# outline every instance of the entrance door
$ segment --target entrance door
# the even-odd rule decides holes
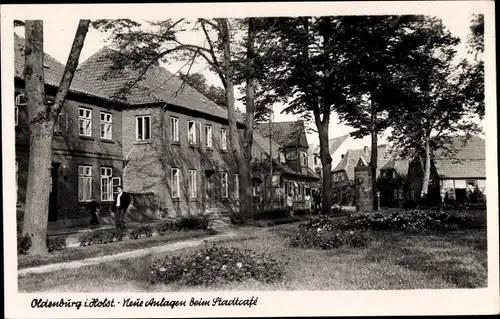
[[[49,200],[49,213],[48,220],[49,222],[53,222],[57,221],[57,200],[58,196],[57,189],[58,171],[60,164],[61,163],[52,163],[51,172],[51,180]]]
[[[206,181],[205,188],[205,210],[208,211],[213,210],[215,207],[215,194],[216,192],[214,186],[214,172],[210,170],[206,170],[205,173],[206,178],[205,181]]]

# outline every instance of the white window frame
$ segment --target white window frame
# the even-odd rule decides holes
[[[221,128],[220,131],[220,149],[223,150],[227,150],[227,130],[225,128]]]
[[[416,192],[415,190],[411,190],[410,192],[410,196],[411,200],[416,200]]]
[[[205,139],[206,137],[205,146],[208,148],[212,148],[213,146],[212,128],[212,126],[210,125],[205,125]]]
[[[178,142],[180,141],[179,136],[179,119],[176,117],[171,116],[170,119],[171,131],[170,133],[172,142]]]
[[[226,172],[222,172],[221,175],[221,188],[222,198],[224,199],[228,198],[228,173]]]
[[[136,140],[139,141],[147,141],[151,139],[151,128],[152,124],[151,123],[151,115],[140,115],[136,116]],[[149,131],[149,135],[147,138],[145,137],[146,127],[146,123],[145,119],[148,118],[149,122],[149,128],[148,133]],[[139,119],[141,123],[142,132],[142,136],[140,138],[139,133]]]
[[[234,197],[235,199],[239,199],[239,174],[235,173],[237,174],[234,174]]]
[[[79,135],[82,136],[91,137],[92,135],[92,110],[88,108],[80,107],[79,108]],[[83,134],[82,131],[82,127],[83,129]]]
[[[67,129],[67,114],[62,112],[58,114],[58,116],[55,123],[54,128],[54,132],[58,133],[62,133],[66,131]],[[64,117],[65,124],[65,128],[64,131],[61,127],[61,118],[63,118]]]
[[[101,201],[113,201],[113,187],[112,183],[113,173],[113,168],[109,167],[101,166],[100,171],[101,183],[100,187],[101,195]],[[105,189],[104,187],[104,183],[107,183]]]
[[[197,171],[193,169],[192,169],[190,170],[189,171],[189,198],[196,198],[197,196]]]
[[[197,139],[196,136],[196,122],[192,120],[188,120],[187,122],[188,130],[188,143],[192,145],[196,144]]]
[[[172,198],[180,198],[180,169],[178,168],[172,168],[171,171],[171,184],[172,190],[171,192]],[[176,195],[174,191],[178,191]]]
[[[112,117],[112,113],[106,112],[100,112],[100,137],[101,139],[112,140],[112,122],[113,124]],[[103,130],[103,126],[104,128],[104,133]]]
[[[117,189],[119,185],[121,188],[121,177],[112,177],[111,180],[112,196],[112,200],[114,201],[118,192],[119,191]]]
[[[18,126],[19,124],[19,106],[24,106],[28,104],[26,102],[22,102],[21,99],[23,96],[25,99],[25,94],[21,93],[16,96],[15,97],[15,126]]]
[[[92,166],[88,165],[79,165],[78,168],[78,202],[89,202],[92,197]],[[80,181],[83,181],[82,185],[83,187],[86,183],[89,185],[89,189],[87,193],[84,188],[82,189],[79,187],[81,186]]]

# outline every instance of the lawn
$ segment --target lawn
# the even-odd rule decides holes
[[[162,285],[151,285],[148,281],[148,267],[155,256],[150,255],[137,259],[132,259],[45,274],[32,274],[19,279],[19,291],[26,292],[42,291],[63,292],[152,292],[179,291],[238,290],[374,290],[461,288],[472,288],[487,287],[487,268],[486,229],[478,230],[456,231],[445,234],[419,235],[393,231],[377,232],[370,232],[374,239],[367,248],[344,248],[327,251],[322,251],[288,247],[287,240],[289,227],[275,229],[259,236],[250,236],[240,241],[226,241],[224,245],[251,249],[271,253],[278,258],[290,258],[290,263],[287,267],[285,280],[280,283],[266,284],[250,281],[211,287],[184,287],[176,284]],[[182,254],[198,249],[191,248],[169,253]]]
[[[104,244],[95,244],[90,246],[80,247],[67,247],[59,251],[55,251],[46,256],[42,257],[36,256],[18,255],[18,269],[33,267],[50,264],[71,261],[116,254],[133,250],[147,248],[180,241],[214,235],[216,232],[212,230],[208,231],[204,230],[194,230],[190,231],[184,231],[174,232],[164,235],[133,240],[128,240]]]

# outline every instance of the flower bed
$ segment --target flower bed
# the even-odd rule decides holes
[[[249,249],[243,249],[214,245],[212,247],[208,247],[193,253],[181,256],[166,256],[165,258],[155,260],[149,267],[149,279],[152,284],[177,282],[184,285],[194,286],[199,285],[210,285],[237,281],[241,282],[250,279],[268,283],[278,281],[284,278],[285,269],[288,262],[279,260],[268,254],[255,252]]]
[[[121,239],[117,234],[116,230],[112,229],[90,232],[84,234],[79,238],[80,246],[86,246],[94,244],[103,244],[118,241],[125,239],[130,239],[134,240],[136,239],[150,237],[156,234],[161,235],[176,231],[195,230],[206,230],[210,227],[211,220],[208,215],[204,214],[187,216],[174,221],[165,221],[155,225],[145,225],[129,230]]]
[[[473,219],[469,216],[463,216],[442,211],[420,210],[408,210],[408,211],[388,213],[388,214],[378,213],[357,213],[349,215],[345,222],[345,226],[352,229],[392,230],[401,230],[413,232],[427,232],[438,231],[440,232],[471,228],[475,224]]]
[[[291,239],[291,246],[309,249],[325,249],[323,250],[345,247],[366,247],[371,239],[366,232],[357,230],[355,231],[351,230],[347,231],[339,228],[335,229],[323,229],[318,227],[316,231],[312,230],[306,230],[302,228],[297,229]]]

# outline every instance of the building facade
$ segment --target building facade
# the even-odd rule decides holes
[[[459,202],[467,202],[472,192],[477,189],[484,195],[486,194],[486,165],[485,140],[478,136],[474,136],[467,140],[459,136],[452,138],[452,148],[455,150],[452,155],[443,150],[437,150],[431,162],[431,172],[428,195],[438,201],[452,200]],[[423,176],[423,170],[419,159],[414,159],[409,166],[408,177],[409,199],[416,202],[420,199]]]
[[[239,209],[239,180],[234,161],[229,150],[229,136],[227,111],[159,66],[151,68],[139,85],[127,88],[128,83],[138,75],[134,72],[109,76],[108,71],[112,62],[109,55],[117,53],[105,48],[94,55],[78,67],[67,98],[55,126],[53,149],[52,181],[49,210],[49,223],[84,224],[90,220],[88,205],[93,198],[101,204],[100,218],[102,222],[113,222],[113,216],[110,212],[117,186],[122,185],[125,191],[132,194],[134,205],[127,214],[128,219],[143,220],[165,217],[165,212],[172,217],[209,211],[230,211]],[[23,89],[24,40],[16,36],[15,80],[16,92],[14,99],[16,120],[16,167],[18,202],[18,220],[22,221],[25,200],[29,157],[29,134],[28,117]],[[54,96],[65,67],[50,56],[45,55],[45,77],[47,97]],[[239,119],[238,126],[241,139],[243,124]]]

